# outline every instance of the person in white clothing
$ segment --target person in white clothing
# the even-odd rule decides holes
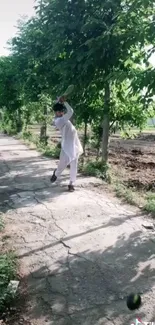
[[[68,186],[69,191],[71,191],[71,192],[75,190],[74,185],[76,181],[77,173],[78,161],[79,157],[83,152],[83,150],[78,136],[77,131],[73,125],[70,120],[73,114],[73,110],[71,106],[66,102],[64,97],[60,97],[58,102],[54,105],[53,109],[55,113],[55,117],[54,122],[55,126],[60,132],[62,137],[61,146],[60,161],[59,159],[58,167],[54,172],[51,178],[51,182],[54,183],[60,176],[64,170],[69,164],[70,166],[70,182]],[[65,112],[66,109],[66,114]]]

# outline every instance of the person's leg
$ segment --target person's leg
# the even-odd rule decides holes
[[[78,156],[76,159],[70,162],[70,180],[69,189],[70,191],[74,191],[74,187],[76,180],[77,175],[78,161]]]
[[[64,152],[63,149],[60,154],[60,158],[57,169],[54,172],[51,178],[51,181],[53,184],[62,173],[67,166],[68,164],[68,158]]]
[[[55,174],[57,178],[60,177],[60,176],[66,167],[67,167],[68,163],[68,158],[66,154],[65,155],[64,151],[61,151],[60,158],[57,169],[55,172]]]

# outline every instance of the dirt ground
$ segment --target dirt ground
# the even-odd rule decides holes
[[[151,191],[155,191],[155,134],[147,134],[145,133],[135,139],[129,140],[123,140],[118,137],[111,138],[110,145],[109,163],[112,165],[116,173],[120,176],[122,180],[128,187],[133,188],[140,190]]]

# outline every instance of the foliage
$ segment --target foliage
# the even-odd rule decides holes
[[[22,138],[30,143],[34,143],[37,149],[43,154],[48,157],[49,157],[53,158],[58,159],[60,155],[61,146],[59,144],[54,146],[55,145],[44,145],[44,143],[40,142],[38,137],[33,135],[31,132],[27,131],[22,134]]]
[[[100,161],[96,162],[94,161],[90,161],[92,162],[89,162],[83,165],[81,168],[82,173],[87,176],[92,176],[97,177],[102,179],[106,179],[107,175],[108,165],[104,164]]]
[[[88,125],[92,124],[97,141],[101,144],[102,152],[102,160],[106,162],[108,158],[108,144],[109,134],[114,130],[116,125],[120,130],[134,126],[142,128],[150,111],[150,106],[153,112],[152,97],[154,93],[154,70],[149,64],[149,56],[154,50],[154,36],[155,27],[153,19],[154,7],[152,0],[118,0],[114,1],[108,0],[69,0],[57,0],[53,1],[47,0],[38,0],[35,5],[36,15],[27,21],[23,20],[19,21],[18,32],[10,44],[11,54],[8,58],[0,58],[0,107],[3,111],[3,128],[7,133],[18,132],[22,129],[27,130],[27,125],[32,121],[42,122],[40,133],[40,141],[47,145],[47,124],[53,99],[63,91],[72,82],[75,86],[75,91],[71,102],[75,108],[74,122],[78,125],[85,125],[84,145],[86,144]],[[152,47],[148,51],[144,49],[152,43]]]
[[[11,128],[16,132],[17,132],[21,129],[22,125],[21,116],[21,101],[20,94],[18,91],[18,76],[16,62],[15,58],[12,56],[8,57],[4,57],[0,58],[0,108],[3,109],[4,114],[2,116],[2,123],[7,133],[7,129],[6,127],[9,122],[9,131]]]
[[[150,213],[154,216],[155,216],[155,193],[148,193],[147,198],[146,204],[144,206],[144,210]]]
[[[9,306],[12,298],[10,293],[8,290],[8,285],[10,281],[15,279],[16,275],[16,261],[15,257],[13,253],[5,253],[7,254],[0,255],[0,311],[1,313],[4,312],[5,308]]]
[[[1,112],[0,131],[1,130],[3,132],[8,134],[9,135],[13,135],[17,133],[18,132],[15,116],[11,114],[8,114],[7,110],[8,109],[4,108],[3,109]]]
[[[59,148],[56,146],[46,146],[42,151],[45,156],[57,159],[59,159],[60,153],[60,148]]]

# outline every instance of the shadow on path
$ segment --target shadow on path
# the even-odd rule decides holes
[[[155,255],[154,248],[154,244],[148,240],[144,241],[141,237],[141,232],[135,232],[126,240],[123,236],[119,238],[115,245],[102,251],[84,251],[80,253],[73,253],[71,249],[66,249],[66,258],[62,258],[56,261],[59,266],[54,271],[50,272],[50,265],[45,265],[39,268],[23,279],[23,283],[27,283],[27,289],[30,295],[26,297],[28,304],[32,305],[30,311],[29,320],[38,319],[44,319],[43,324],[58,325],[102,325],[107,324],[124,325],[129,324],[136,316],[140,317],[144,320],[151,321],[155,320],[154,304],[155,298],[152,298],[152,309],[149,314],[148,305],[150,304],[147,292],[155,285],[155,269],[153,268]],[[142,294],[143,305],[138,312],[130,312],[126,306],[126,296],[132,292],[140,292]],[[54,261],[51,255],[51,265]],[[46,254],[48,254],[48,247],[47,250]]]

